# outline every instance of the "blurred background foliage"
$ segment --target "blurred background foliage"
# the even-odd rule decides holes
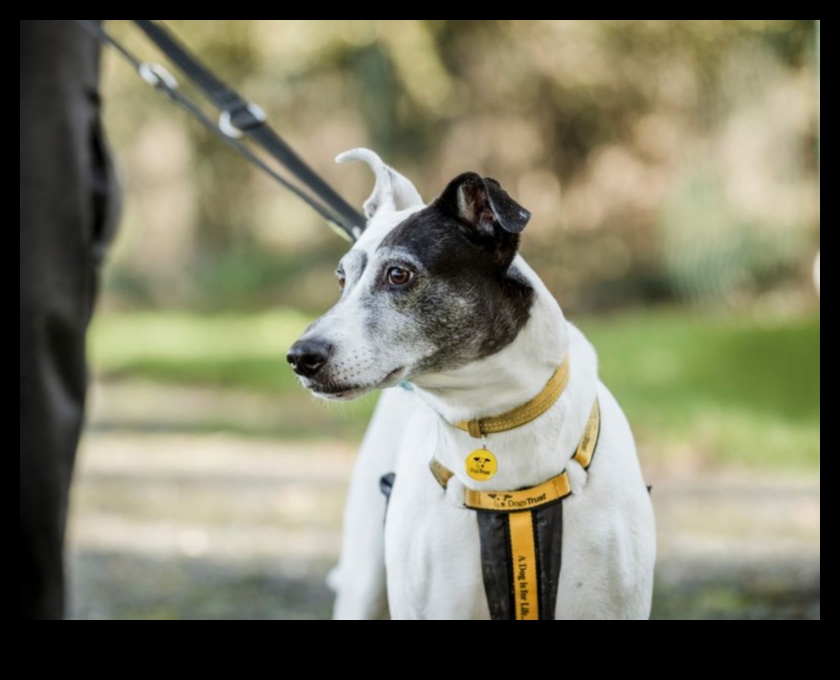
[[[599,351],[602,375],[630,416],[657,511],[660,545],[654,618],[820,618],[820,308],[810,271],[820,241],[818,24],[810,20],[601,21],[184,21],[165,22],[207,65],[264,109],[285,139],[354,205],[362,206],[373,185],[364,165],[335,166],[340,151],[367,145],[414,181],[428,201],[461,171],[474,170],[498,179],[534,216],[523,238],[523,253]],[[125,186],[125,216],[108,263],[103,298],[90,339],[96,383],[71,524],[74,616],[86,618],[303,618],[328,616],[331,600],[324,578],[337,559],[347,478],[376,396],[344,405],[317,403],[300,388],[282,357],[307,324],[337,300],[334,266],[347,247],[314,214],[147,86],[115,54],[106,54],[104,82],[106,122]],[[150,61],[160,57],[127,22],[111,21],[107,28]]]
[[[759,299],[797,305],[819,237],[817,90],[813,20],[576,21],[173,21],[168,24],[212,68],[265,109],[278,132],[356,206],[368,196],[372,181],[365,168],[333,165],[334,155],[350,147],[369,146],[414,181],[429,201],[458,173],[471,169],[496,178],[534,214],[522,250],[569,311],[599,311],[673,300],[720,308],[743,308]],[[106,80],[108,124],[129,192],[123,229],[109,277],[109,301],[122,304],[238,310],[285,304],[317,312],[332,302],[335,293],[323,284],[344,247],[303,204],[274,185],[128,72],[126,65],[111,63]],[[111,29],[145,54],[158,58],[129,27],[115,21]]]

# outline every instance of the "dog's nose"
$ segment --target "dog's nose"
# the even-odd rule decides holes
[[[296,374],[309,378],[314,377],[326,363],[332,350],[332,346],[325,341],[318,339],[309,339],[297,342],[288,353],[287,360]]]

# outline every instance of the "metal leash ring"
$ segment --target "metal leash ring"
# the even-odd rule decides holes
[[[239,111],[240,109],[234,111],[228,110],[222,111],[219,118],[218,127],[223,134],[233,139],[240,139],[243,135],[243,129],[233,123],[232,118],[233,113]],[[264,110],[258,104],[250,103],[244,108],[253,118],[257,126],[265,122],[267,117]]]
[[[153,87],[173,90],[178,89],[178,81],[170,71],[160,64],[154,63],[144,62],[137,69],[140,76],[143,80]]]

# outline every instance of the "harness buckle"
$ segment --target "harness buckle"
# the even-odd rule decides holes
[[[265,123],[267,117],[265,112],[259,105],[252,103],[247,103],[230,110],[224,110],[220,115],[218,125],[221,132],[228,137],[234,139],[238,139],[242,137],[244,132],[257,127]]]
[[[151,86],[156,88],[174,90],[178,88],[178,83],[176,79],[169,70],[160,64],[144,62],[138,68],[138,72],[141,78]]]

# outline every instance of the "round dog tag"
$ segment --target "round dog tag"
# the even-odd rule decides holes
[[[471,479],[482,482],[490,480],[497,473],[497,460],[493,453],[485,449],[479,449],[469,454],[465,461],[466,472]]]

